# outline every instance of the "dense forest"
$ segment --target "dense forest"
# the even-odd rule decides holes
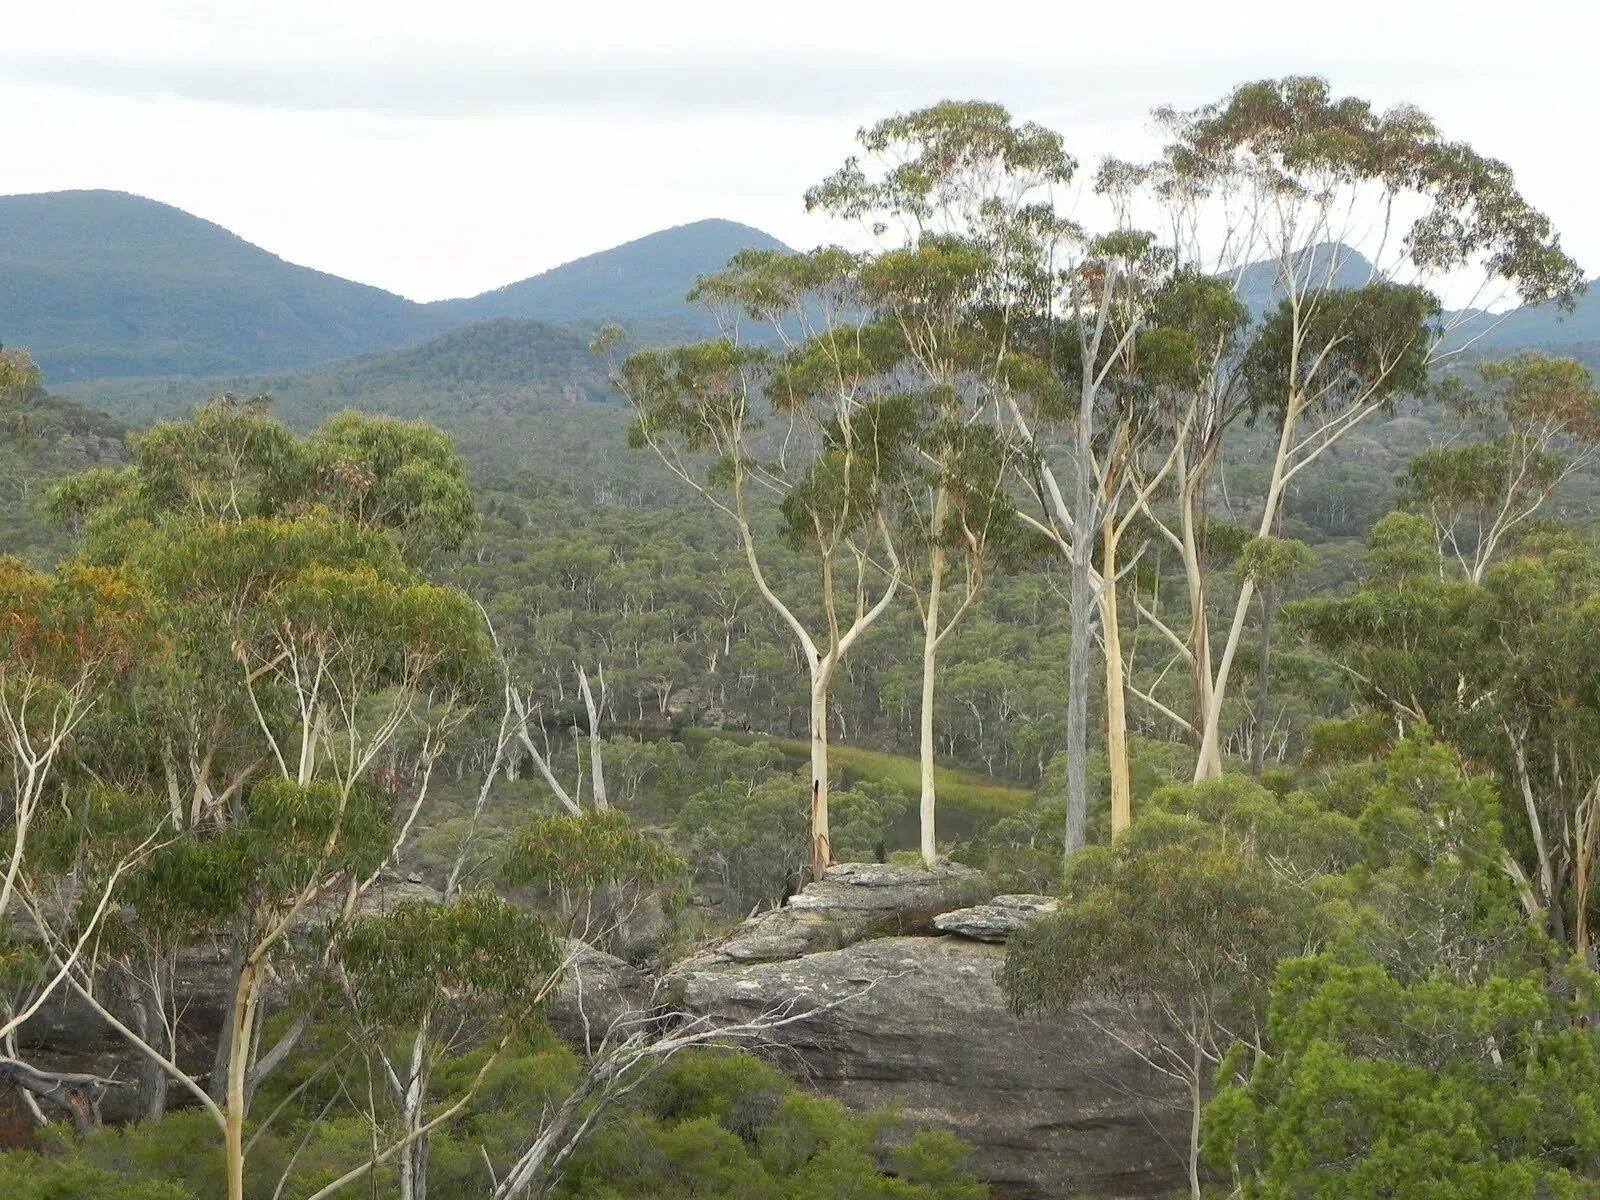
[[[1600,975],[1594,879],[1600,834],[1600,549],[1595,521],[1600,402],[1583,273],[1509,172],[1406,106],[1387,111],[1294,76],[1244,85],[1200,110],[1157,112],[1166,148],[1154,161],[1079,164],[1058,134],[985,102],[938,103],[862,129],[859,153],[804,195],[807,209],[861,227],[860,245],[796,252],[727,221],[687,227],[706,268],[647,257],[635,303],[592,294],[613,276],[580,263],[570,295],[546,277],[455,305],[462,328],[422,328],[334,364],[263,374],[325,356],[184,360],[188,375],[94,379],[41,369],[1,318],[0,739],[6,797],[0,939],[0,1181],[28,1200],[622,1197],[962,1200],[1080,1195],[1311,1198],[1600,1196]],[[858,1040],[913,1046],[915,1025],[937,1027],[974,1111],[953,1113],[927,1100],[938,1063],[848,1062]],[[1451,310],[1436,289],[1467,275],[1516,311]],[[1113,1072],[1049,1056],[1059,1031],[1120,1054]],[[1010,1036],[1036,1047],[1019,1075],[979,1079]],[[957,994],[983,998],[984,1028],[952,1031]],[[1093,221],[1056,203],[1076,179],[1095,197]],[[676,277],[696,317],[661,298]]]

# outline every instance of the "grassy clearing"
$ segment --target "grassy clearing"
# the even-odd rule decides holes
[[[1030,789],[1002,783],[977,773],[935,766],[935,784],[940,813],[941,833],[946,827],[953,836],[969,836],[974,828],[1018,811],[1032,799]],[[829,748],[830,762],[844,774],[846,784],[860,779],[894,784],[914,797],[921,792],[918,759],[849,744],[832,743]],[[810,748],[806,740],[778,738],[762,734],[694,728],[681,730],[685,742],[701,742],[714,738],[725,738],[747,744],[761,743],[773,746],[798,765],[809,760]]]

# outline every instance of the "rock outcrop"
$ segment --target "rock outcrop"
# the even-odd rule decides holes
[[[783,1031],[781,1059],[797,1060],[809,1085],[854,1107],[893,1105],[913,1126],[949,1129],[973,1144],[971,1166],[1004,1200],[1053,1200],[1075,1194],[1118,1200],[1162,1196],[1183,1185],[1186,1126],[1182,1095],[1105,1031],[1127,1018],[1110,1008],[1078,1018],[1016,1018],[1008,1012],[995,975],[1005,952],[997,945],[951,937],[896,937],[873,939],[783,962],[714,965],[691,973],[684,988],[688,1008],[726,1019],[749,1019],[784,1002],[814,1005],[817,1016]]]
[[[828,868],[822,881],[809,884],[784,907],[750,917],[712,950],[685,965],[692,970],[723,963],[749,963],[792,959],[808,953],[836,949],[870,937],[931,933],[938,916],[981,900],[991,894],[981,873],[958,864],[941,864],[932,869],[884,864],[841,864]]]
[[[652,1004],[657,986],[649,976],[619,958],[581,942],[568,941],[569,967],[546,1008],[552,1028],[564,1039],[582,1050],[597,1046],[614,1020],[625,1013],[644,1010]]]
[[[793,1005],[816,1009],[815,1017],[783,1029],[778,1059],[798,1068],[811,1086],[856,1108],[894,1105],[911,1126],[951,1129],[973,1145],[972,1167],[1005,1200],[1051,1200],[1078,1194],[1117,1200],[1162,1196],[1185,1183],[1186,1098],[1113,1035],[1133,1033],[1126,1015],[1110,1008],[1073,1017],[1018,1018],[1009,1012],[996,978],[1009,934],[1057,905],[1048,896],[994,895],[979,873],[949,863],[932,870],[869,863],[835,866],[780,909],[752,917],[722,943],[674,968],[688,1009],[726,1020],[749,1020],[766,1011]]]
[[[971,1169],[992,1183],[997,1200],[1054,1200],[1079,1194],[1109,1200],[1146,1200],[1183,1187],[1187,1131],[1186,1096],[1118,1040],[1135,1036],[1128,1014],[1109,1007],[1080,1015],[1020,1018],[1009,1013],[996,978],[1008,934],[1054,906],[1047,896],[996,896],[979,873],[951,864],[934,869],[851,863],[834,868],[781,908],[747,920],[720,943],[655,977],[595,948],[573,944],[573,968],[548,1006],[553,1026],[579,1048],[598,1039],[616,1016],[673,998],[691,1010],[726,1020],[746,1020],[782,1006],[816,1010],[808,1019],[783,1028],[774,1049],[778,1063],[797,1070],[809,1086],[858,1109],[893,1105],[911,1126],[950,1129],[972,1144]],[[61,995],[24,1027],[24,1052],[41,1065],[134,1079],[135,1062],[127,1047],[69,995]],[[185,1065],[204,1071],[220,1017],[228,965],[218,954],[196,954],[184,959],[177,990],[186,1010],[179,1054]],[[415,882],[391,880],[371,898],[372,907],[436,895]],[[132,1088],[122,1088],[104,1107],[108,1120],[131,1116]]]
[[[934,928],[940,932],[980,941],[998,943],[1006,941],[1010,935],[1038,916],[1055,911],[1059,903],[1052,898],[1029,894],[1008,894],[996,896],[984,904],[943,913],[933,919]]]

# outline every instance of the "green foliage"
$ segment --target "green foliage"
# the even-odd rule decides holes
[[[1592,1030],[1571,1022],[1572,1011],[1554,997],[1538,972],[1461,983],[1436,973],[1407,983],[1372,963],[1323,956],[1285,962],[1275,979],[1267,1045],[1249,1079],[1223,1091],[1207,1111],[1207,1155],[1220,1170],[1238,1172],[1244,1197],[1316,1196],[1333,1198],[1425,1194],[1445,1197],[1582,1195],[1600,1167],[1600,1043]]]
[[[1059,888],[1063,901],[1058,912],[1033,923],[1011,939],[1000,981],[1016,1010],[1063,1009],[1097,997],[1150,1002],[1179,1022],[1189,1037],[1204,1043],[1212,1023],[1247,1028],[1264,1006],[1265,989],[1277,959],[1315,937],[1316,912],[1312,896],[1295,880],[1281,878],[1265,859],[1279,840],[1298,850],[1305,845],[1277,798],[1255,784],[1227,779],[1171,793],[1110,846],[1089,847],[1070,858]]]
[[[79,1200],[92,1196],[99,1200],[197,1200],[197,1194],[177,1184],[157,1179],[129,1178],[124,1172],[96,1167],[79,1162],[61,1162],[34,1154],[15,1151],[7,1154],[3,1169],[8,1196],[16,1200]]]
[[[802,1093],[780,1072],[754,1058],[713,1051],[679,1055],[644,1092],[635,1124],[597,1134],[558,1189],[561,1197],[653,1198],[736,1197],[765,1200],[798,1200],[815,1196],[857,1196],[874,1200],[982,1200],[989,1192],[961,1169],[965,1148],[950,1135],[918,1133],[907,1138],[895,1135],[893,1118],[880,1112],[855,1117],[836,1103]]]
[[[445,903],[401,901],[382,914],[359,917],[344,933],[338,954],[348,982],[347,1001],[369,1030],[409,1032],[446,1004],[463,1005],[482,1014],[497,1012],[527,1019],[562,958],[559,942],[548,922],[486,890],[457,896]]]
[[[1278,420],[1289,405],[1335,414],[1353,405],[1419,394],[1427,384],[1430,348],[1434,337],[1429,325],[1441,315],[1437,300],[1423,289],[1376,282],[1361,288],[1319,294],[1308,312],[1288,298],[1269,314],[1248,346],[1240,372],[1252,414],[1271,413]]]
[[[621,886],[650,887],[665,884],[683,871],[684,861],[656,839],[635,830],[621,812],[586,810],[575,814],[565,813],[537,818],[515,838],[502,868],[504,881],[513,886],[533,885],[569,897]]]
[[[233,521],[292,519],[322,509],[358,527],[387,535],[410,562],[459,548],[475,522],[463,464],[446,435],[425,425],[347,411],[329,418],[306,439],[299,439],[288,426],[266,415],[267,397],[243,400],[225,393],[199,406],[187,421],[162,421],[133,440],[132,465],[119,473],[98,469],[64,481],[49,491],[44,504],[56,520],[86,529],[91,543],[102,545],[144,524],[175,519]]]
[[[1174,117],[1178,139],[1171,156],[1183,181],[1215,178],[1231,170],[1256,174],[1258,184],[1292,197],[1331,192],[1342,186],[1375,184],[1389,194],[1416,198],[1416,214],[1403,234],[1408,258],[1419,270],[1440,272],[1483,259],[1494,274],[1515,284],[1525,301],[1570,300],[1582,282],[1577,265],[1562,252],[1551,223],[1516,191],[1510,170],[1502,163],[1479,155],[1464,143],[1447,141],[1423,112],[1405,104],[1382,112],[1357,97],[1334,97],[1326,80],[1305,75],[1243,83],[1220,102]]]
[[[745,911],[758,904],[775,904],[798,889],[807,860],[809,826],[803,800],[809,788],[809,775],[803,772],[781,773],[768,769],[752,779],[728,778],[693,793],[678,814],[674,832],[697,870],[721,886],[735,909]],[[831,793],[835,849],[842,862],[883,860],[893,827],[911,805],[911,794],[896,782],[863,778]]]
[[[826,1195],[886,1200],[983,1200],[990,1192],[964,1169],[965,1145],[947,1133],[905,1132],[889,1113],[852,1114],[837,1103],[802,1093],[787,1075],[752,1055],[707,1049],[675,1055],[577,1149],[553,1195],[566,1199],[805,1200]],[[219,1194],[207,1143],[215,1135],[202,1113],[183,1112],[55,1146],[52,1157],[6,1155],[7,1184],[19,1179],[28,1198],[55,1200],[103,1195],[114,1200],[183,1200]],[[491,1188],[483,1163],[503,1164],[521,1150],[529,1133],[574,1084],[579,1063],[566,1048],[546,1043],[527,1046],[496,1065],[464,1115],[430,1139],[429,1194],[442,1200],[482,1200]],[[316,1111],[293,1108],[262,1135],[246,1190],[251,1197],[271,1195],[281,1171],[290,1168],[286,1196],[304,1196],[370,1153],[369,1131],[359,1118],[334,1115],[314,1127],[301,1127]],[[434,1082],[443,1094],[455,1094],[482,1063],[479,1053],[444,1059]],[[378,1176],[373,1195],[394,1196],[392,1180]]]
[[[1313,561],[1312,551],[1305,544],[1296,540],[1273,537],[1256,537],[1245,543],[1239,552],[1235,567],[1241,576],[1254,580],[1258,583],[1281,583],[1307,568]]]

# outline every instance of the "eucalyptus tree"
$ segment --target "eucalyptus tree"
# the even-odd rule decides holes
[[[0,344],[0,429],[15,428],[17,415],[13,410],[38,386],[39,374],[37,368],[25,350],[17,349],[7,350]]]
[[[39,1070],[17,1060],[16,1034],[95,950],[116,920],[125,897],[120,884],[166,837],[159,807],[99,785],[83,773],[75,749],[119,677],[155,646],[152,598],[129,572],[69,563],[51,575],[0,557],[0,792],[5,808],[4,862],[0,879],[0,978],[0,1040],[6,1072],[30,1101],[37,1095],[67,1110],[77,1126],[99,1124],[98,1101],[109,1081]],[[12,924],[22,916],[59,926],[64,941],[60,961],[41,960],[36,943]],[[93,854],[82,853],[79,830],[94,833]]]
[[[405,557],[459,538],[465,492],[462,465],[424,428],[358,417],[337,418],[326,439],[301,439],[263,413],[264,404],[223,399],[199,409],[192,421],[161,423],[138,440],[128,469],[69,480],[52,497],[57,512],[82,526],[85,557],[124,569],[158,600],[160,648],[128,673],[122,732],[98,749],[111,773],[147,779],[168,797],[172,839],[127,876],[124,894],[131,912],[147,911],[172,941],[213,935],[230,948],[226,1014],[207,1088],[163,1047],[121,1021],[97,995],[95,976],[54,937],[50,947],[70,986],[147,1058],[201,1103],[221,1129],[230,1199],[244,1195],[245,1122],[256,1087],[289,1055],[307,1024],[302,1011],[268,1047],[261,1044],[268,987],[283,987],[305,967],[324,966],[336,942],[307,937],[313,923],[327,934],[348,923],[410,833],[445,741],[482,689],[486,647],[475,606],[463,594],[425,582]],[[414,748],[408,781],[375,771],[405,729]]]
[[[1049,519],[1048,531],[1071,563],[1074,596],[1093,599],[1081,606],[1073,599],[1068,727],[1068,851],[1082,846],[1086,824],[1086,776],[1071,764],[1084,761],[1093,617],[1099,616],[1104,675],[1111,832],[1118,835],[1132,824],[1132,801],[1126,701],[1132,686],[1124,663],[1119,582],[1137,563],[1122,564],[1121,548],[1130,531],[1143,536],[1152,497],[1169,492],[1182,463],[1182,446],[1191,435],[1196,411],[1184,398],[1192,391],[1204,350],[1234,316],[1204,282],[1176,268],[1174,257],[1133,225],[1133,195],[1148,179],[1147,171],[1109,160],[1098,173],[1096,189],[1116,216],[1113,232],[1069,244],[1073,264],[1061,274],[1061,318],[1050,317],[1045,326],[1046,354],[1068,397],[1062,410],[1040,414],[1068,423],[1074,500],[1069,503],[1046,453],[1030,464],[1033,486]],[[1019,410],[1015,417],[1025,436],[1033,438]]]
[[[612,378],[634,407],[633,443],[653,450],[680,480],[732,522],[758,593],[795,640],[807,666],[811,755],[811,870],[817,878],[832,860],[828,813],[829,692],[844,657],[888,607],[900,586],[902,569],[892,538],[889,505],[904,464],[910,404],[885,384],[884,371],[898,355],[891,333],[864,320],[858,257],[837,247],[797,255],[768,251],[741,251],[721,273],[702,277],[691,296],[715,314],[723,333],[714,340],[662,350],[636,351],[614,367]],[[810,553],[817,576],[803,600],[781,596],[769,576],[769,561],[781,540]],[[741,340],[743,321],[765,322],[778,333],[779,348]],[[621,331],[603,331],[596,348],[614,349]],[[769,416],[783,425],[782,432],[756,433]]]
[[[1594,690],[1596,634],[1600,631],[1600,557],[1587,539],[1563,529],[1526,530],[1511,554],[1487,569],[1480,584],[1448,570],[1427,517],[1392,513],[1374,528],[1372,574],[1348,597],[1300,601],[1289,609],[1292,622],[1313,644],[1338,656],[1360,698],[1401,729],[1424,723],[1497,772],[1508,811],[1521,813],[1500,864],[1516,884],[1527,918],[1582,962],[1595,963],[1592,929],[1597,854],[1600,850],[1600,710]]]
[[[1242,85],[1218,102],[1190,111],[1158,110],[1169,145],[1151,169],[1149,194],[1171,234],[1178,265],[1231,280],[1237,295],[1262,313],[1242,338],[1221,340],[1207,381],[1194,395],[1196,414],[1176,472],[1175,512],[1147,512],[1184,561],[1190,610],[1184,652],[1195,681],[1196,778],[1221,772],[1221,721],[1234,660],[1260,580],[1246,573],[1233,597],[1220,648],[1213,660],[1208,583],[1200,541],[1207,490],[1226,443],[1242,419],[1269,421],[1277,436],[1256,528],[1259,537],[1271,537],[1289,485],[1369,416],[1426,387],[1430,369],[1463,349],[1463,316],[1447,317],[1430,289],[1446,277],[1478,280],[1478,299],[1569,300],[1581,278],[1549,223],[1519,192],[1508,167],[1444,136],[1424,113],[1404,104],[1382,113],[1358,98],[1335,96],[1321,78],[1291,77]]]
[[[871,299],[899,333],[918,384],[934,397],[935,428],[973,430],[980,413],[1000,428],[985,439],[996,449],[976,458],[958,453],[951,437],[934,444],[924,530],[948,523],[953,497],[980,495],[988,520],[1002,519],[983,539],[967,538],[968,556],[980,555],[1021,517],[1059,546],[1070,566],[1071,649],[1067,687],[1067,850],[1079,848],[1086,840],[1088,719],[1094,615],[1109,599],[1094,560],[1104,524],[1126,482],[1122,459],[1143,452],[1152,424],[1107,385],[1114,372],[1127,375],[1149,293],[1170,264],[1150,238],[1129,224],[1128,194],[1140,174],[1114,162],[1101,168],[1096,189],[1113,210],[1113,228],[1096,235],[1060,215],[1058,191],[1070,184],[1078,167],[1056,132],[1016,121],[999,104],[948,102],[888,119],[860,133],[861,146],[881,165],[871,173],[856,158],[807,195],[808,207],[866,223],[876,237],[897,231],[902,243],[878,255],[863,273]],[[936,647],[955,622],[941,623],[937,599],[948,552],[940,537],[924,535],[927,589],[916,593],[924,630],[922,744],[924,856],[932,858],[932,711]],[[1018,514],[988,467],[998,459],[1030,484],[1044,509],[1045,520]],[[1072,482],[1063,489],[1034,427],[1041,421],[1064,425]],[[1129,808],[1125,754],[1116,793],[1119,829]],[[1113,518],[1104,533],[1112,549],[1119,526]]]
[[[1171,278],[1172,260],[1149,233],[1133,227],[1129,198],[1142,173],[1117,161],[1106,161],[1097,173],[1095,191],[1114,214],[1109,229],[1098,234],[1067,223],[1047,248],[1051,287],[1044,310],[1036,316],[1030,341],[1053,385],[1038,388],[1032,413],[1017,393],[1007,397],[1016,431],[1034,450],[1022,473],[1045,515],[1031,522],[1054,542],[1068,562],[1070,641],[1067,697],[1065,850],[1069,855],[1086,844],[1088,717],[1096,618],[1102,622],[1114,832],[1121,832],[1131,822],[1131,792],[1126,745],[1125,696],[1117,594],[1118,546],[1138,513],[1134,498],[1149,499],[1171,471],[1175,458],[1164,446],[1176,433],[1157,402],[1159,371],[1147,371],[1142,362],[1165,366],[1173,356],[1151,325],[1152,308]],[[1050,455],[1052,428],[1062,430],[1069,484],[1063,486]]]
[[[937,858],[934,720],[938,649],[978,601],[993,562],[1017,544],[1020,525],[1005,479],[1021,451],[1005,427],[1000,396],[1014,372],[1006,360],[1023,352],[1013,344],[1016,330],[1030,320],[1047,293],[1042,248],[1058,222],[1048,204],[1048,188],[1069,179],[1073,165],[1057,134],[1034,124],[1017,124],[1001,105],[946,102],[882,120],[857,135],[873,169],[856,157],[806,194],[806,209],[864,223],[878,244],[860,267],[863,298],[898,343],[891,378],[915,403],[911,466],[902,481],[900,555],[922,628],[919,752],[921,854],[930,867]]]
[[[466,1108],[493,1067],[516,1041],[544,1028],[544,1004],[567,978],[580,952],[615,929],[635,901],[682,874],[685,863],[662,844],[634,829],[615,810],[538,817],[518,831],[501,864],[500,883],[542,892],[554,903],[530,910],[487,890],[447,893],[438,901],[403,901],[385,912],[362,915],[348,926],[338,953],[335,1004],[358,1053],[380,1079],[395,1114],[391,1124],[375,1106],[367,1115],[375,1127],[391,1126],[381,1149],[311,1195],[327,1197],[393,1160],[402,1200],[427,1200],[429,1135]],[[441,1062],[476,1042],[489,1048],[464,1088],[448,1098],[435,1098],[432,1083]]]
[[[1586,368],[1574,359],[1550,358],[1532,352],[1478,366],[1482,387],[1457,398],[1453,406],[1484,436],[1483,440],[1453,440],[1429,448],[1409,462],[1401,484],[1406,503],[1426,513],[1433,523],[1440,547],[1471,582],[1482,583],[1487,570],[1519,528],[1533,520],[1561,483],[1589,462],[1600,447],[1600,396]]]

